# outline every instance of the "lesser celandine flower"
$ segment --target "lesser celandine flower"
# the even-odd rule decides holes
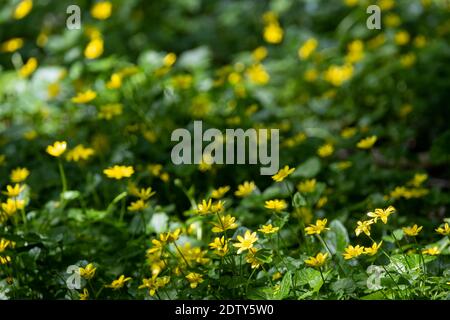
[[[286,165],[285,167],[279,170],[276,174],[272,176],[272,179],[277,182],[281,182],[282,181],[292,173],[295,171],[295,168],[290,168],[290,167]]]
[[[436,232],[442,235],[446,236],[450,235],[450,228],[448,223],[445,223],[443,227],[438,227],[440,228],[435,229]]]
[[[81,144],[75,147],[67,152],[66,157],[67,160],[77,162],[81,160],[86,160],[90,157],[95,153],[94,149],[85,147]]]
[[[127,178],[131,177],[134,173],[134,170],[132,166],[114,165],[114,166],[103,170],[103,173],[109,178],[111,178],[119,180],[123,178]]]
[[[224,197],[224,196],[230,189],[230,187],[228,186],[224,186],[213,190],[211,194],[211,198],[215,199],[219,199]]]
[[[435,246],[435,247],[428,248],[423,250],[422,251],[423,254],[432,255],[439,255],[440,253],[440,252],[439,248]]]
[[[372,148],[375,143],[377,140],[378,139],[377,136],[370,136],[372,137],[368,137],[361,140],[357,143],[357,147],[361,149],[368,149]]]
[[[234,247],[239,248],[237,252],[238,254],[253,247],[253,245],[258,239],[255,232],[252,233],[251,231],[247,230],[244,235],[244,237],[238,235],[237,238],[238,243],[233,244]]]
[[[249,195],[255,190],[256,186],[254,182],[252,181],[250,182],[246,181],[242,184],[238,185],[238,189],[239,190],[235,191],[235,195],[239,197],[245,197]]]
[[[19,196],[21,192],[25,189],[25,186],[21,186],[20,184],[16,184],[13,186],[9,185],[8,184],[6,188],[6,192],[2,192],[6,195],[11,198],[14,198]]]
[[[91,16],[99,20],[103,20],[108,19],[111,15],[112,10],[112,6],[111,2],[107,1],[102,1],[95,3],[91,9],[90,14],[91,12]]]
[[[190,287],[194,289],[195,288],[199,285],[198,284],[202,283],[204,280],[201,274],[193,272],[192,272],[187,275],[186,274],[186,278],[190,284]]]
[[[215,250],[214,253],[222,257],[226,255],[228,251],[228,244],[227,244],[224,236],[220,237],[222,238],[216,237],[212,243],[208,243],[210,248]]]
[[[385,225],[387,222],[388,218],[391,214],[395,212],[396,209],[392,206],[387,207],[389,208],[383,209],[378,208],[371,212],[367,213],[368,216],[372,218],[373,218],[374,223],[375,221],[376,223],[379,218]]]
[[[146,278],[142,279],[142,285],[139,286],[138,289],[143,289],[145,288],[149,290],[149,292],[150,296],[154,296],[156,292],[158,289],[163,287],[170,282],[170,277],[166,276],[160,278],[154,275],[152,278]]]
[[[171,53],[166,54],[163,59],[163,62],[164,66],[169,67],[170,67],[176,62],[177,58],[176,54],[171,52]]]
[[[19,71],[19,75],[24,78],[26,78],[30,76],[36,69],[38,65],[38,62],[36,58],[32,57],[29,59],[28,59],[26,63],[21,67]]]
[[[129,207],[128,205],[128,210],[133,212],[135,211],[139,211],[144,209],[148,207],[148,203],[141,199],[140,199],[136,201],[131,203]]]
[[[259,249],[253,247],[249,249],[247,254],[246,257],[246,262],[250,264],[252,269],[256,269],[260,267],[263,262],[259,259],[258,258],[256,254],[257,253]]]
[[[412,185],[417,188],[421,186],[423,183],[424,182],[428,179],[428,176],[425,172],[424,174],[420,173],[416,173],[413,178],[408,184]]]
[[[404,30],[401,30],[395,34],[394,39],[396,44],[402,46],[407,44],[410,40],[410,36],[408,32]]]
[[[359,245],[354,246],[350,245],[346,248],[345,247],[345,252],[343,255],[345,260],[349,260],[357,257],[364,253],[364,247],[363,247]]]
[[[197,204],[197,210],[196,208],[197,213],[201,215],[205,215],[211,213],[212,203],[212,199],[210,199],[207,201],[203,199],[201,203]]]
[[[269,225],[264,225],[259,229],[257,230],[265,234],[269,234],[276,233],[279,229],[279,227],[273,227],[272,224],[267,224]]]
[[[325,72],[324,77],[326,81],[337,87],[341,86],[343,83],[350,79],[353,74],[353,66],[350,64],[346,64],[342,66],[335,65],[331,65]]]
[[[103,54],[104,48],[104,43],[102,38],[100,37],[96,37],[92,39],[91,39],[89,43],[87,45],[84,51],[84,56],[88,59],[95,59],[99,57]]]
[[[23,38],[13,38],[11,39],[6,41],[2,43],[0,47],[0,51],[5,52],[14,52],[18,50],[23,47],[24,42]]]
[[[324,253],[318,253],[315,257],[311,257],[306,260],[305,261],[306,265],[311,266],[309,267],[314,267],[318,268],[322,267],[325,263],[328,256],[328,253],[322,254]]]
[[[33,1],[31,0],[22,0],[16,7],[13,14],[14,19],[18,20],[22,19],[29,14],[29,13],[32,9],[33,5]]]
[[[263,66],[262,64],[255,64],[251,66],[246,70],[246,74],[251,82],[258,85],[263,85],[268,83],[270,79],[270,75],[269,74]]]
[[[219,216],[219,221],[218,223],[214,222],[212,222],[213,225],[212,232],[217,233],[224,232],[227,230],[236,229],[238,226],[236,222],[236,218],[231,216],[232,215],[227,215],[225,216]]]
[[[88,300],[89,298],[89,292],[87,288],[84,288],[82,293],[79,293],[79,300]]]
[[[378,245],[375,241],[371,247],[365,247],[364,249],[364,253],[371,256],[375,255],[377,253],[383,242],[382,240]]]
[[[118,73],[113,73],[110,78],[110,80],[106,83],[106,87],[109,89],[117,89],[121,87],[122,83],[122,75]]]
[[[96,269],[92,263],[88,263],[84,268],[82,267],[79,268],[79,275],[85,279],[88,280],[92,279],[95,275]]]
[[[317,153],[320,157],[324,158],[328,157],[332,155],[334,151],[334,146],[330,143],[326,143],[318,148]]]
[[[150,187],[148,188],[142,188],[138,190],[135,191],[134,194],[135,195],[141,199],[143,200],[147,200],[153,196],[156,192],[151,189],[153,188]]]
[[[67,146],[67,142],[65,141],[57,141],[52,145],[47,146],[46,151],[48,154],[54,157],[60,157],[66,150]]]
[[[357,221],[357,226],[355,230],[356,237],[357,236],[358,236],[363,232],[368,236],[370,236],[370,225],[373,224],[373,220],[368,220],[366,221]]]
[[[415,224],[411,227],[406,227],[402,228],[402,229],[405,234],[405,235],[413,237],[417,236],[422,229],[424,227],[420,226],[420,227],[416,224]]]
[[[277,199],[273,200],[271,200],[265,201],[265,208],[278,212],[282,211],[287,208],[287,204],[286,201]]]
[[[297,186],[298,191],[299,191],[302,193],[310,193],[315,191],[316,185],[316,179],[311,179],[299,183]]]
[[[25,206],[25,201],[21,199],[14,199],[8,198],[6,201],[6,202],[1,203],[1,208],[4,213],[8,216],[11,216],[15,214],[18,210],[22,210]]]
[[[10,175],[10,178],[13,183],[19,183],[25,181],[30,174],[30,171],[26,168],[20,168],[20,167],[13,170],[12,171]]]
[[[260,46],[253,50],[252,55],[253,59],[257,61],[261,61],[265,59],[267,57],[268,53],[268,52],[267,48],[263,46]]]
[[[305,231],[308,235],[313,235],[315,234],[320,235],[324,230],[328,230],[330,229],[325,227],[327,223],[327,219],[323,219],[323,220],[318,219],[315,224],[310,224],[307,228],[306,226]]]
[[[314,38],[309,38],[298,50],[298,55],[301,60],[305,60],[309,58],[310,55],[314,52],[318,45],[318,41]]]
[[[98,94],[94,91],[90,89],[83,92],[79,92],[76,96],[71,99],[72,102],[78,104],[86,103],[91,101],[95,99],[97,95]]]
[[[122,288],[125,284],[127,282],[132,280],[132,278],[130,277],[126,277],[123,275],[122,275],[117,279],[112,281],[112,283],[108,285],[105,285],[105,287],[110,288],[114,289],[112,290],[117,290]]]

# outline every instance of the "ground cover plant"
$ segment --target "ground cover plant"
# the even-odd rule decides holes
[[[450,284],[450,210],[449,49],[450,22],[448,0],[335,0],[212,1],[190,0],[156,1],[68,1],[6,0],[0,4],[0,299],[450,299]],[[171,133],[180,127],[192,130],[194,121],[202,121],[204,128],[280,129],[279,170],[275,175],[261,175],[258,164],[211,164],[206,157],[198,164],[175,165],[171,159]],[[366,8],[373,3],[381,9],[381,29],[368,29]],[[80,28],[76,28],[76,9],[80,8]]]

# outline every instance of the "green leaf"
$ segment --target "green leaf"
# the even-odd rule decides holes
[[[307,205],[306,199],[298,192],[297,191],[294,195],[292,202],[292,205],[296,208],[302,207]]]
[[[311,157],[302,164],[293,172],[291,176],[295,178],[303,177],[304,178],[312,178],[316,176],[319,172],[321,168],[320,160],[316,157]]]
[[[325,233],[324,239],[329,247],[333,254],[337,252],[338,253],[342,253],[349,243],[349,236],[347,230],[342,223],[338,220],[334,220],[329,224],[330,230]]]
[[[286,298],[289,294],[291,288],[292,282],[292,274],[289,270],[284,276],[280,284],[280,288],[276,293],[274,296],[274,299],[280,300]]]
[[[75,199],[79,198],[80,194],[80,192],[75,190],[68,190],[70,191],[66,191],[62,193],[61,194],[61,198],[67,201],[75,200]]]

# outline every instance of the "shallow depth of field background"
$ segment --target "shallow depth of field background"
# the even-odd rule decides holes
[[[7,187],[20,183],[24,209],[8,208],[8,194],[1,193],[0,238],[16,243],[0,247],[0,298],[175,299],[179,298],[344,299],[350,298],[407,299],[411,298],[442,299],[449,298],[449,237],[434,231],[449,220],[450,199],[449,56],[450,21],[448,0],[334,0],[212,1],[190,0],[154,1],[133,0],[104,2],[95,10],[95,1],[33,1],[16,10],[21,1],[7,0],[0,3],[0,188],[7,193]],[[269,176],[260,176],[258,165],[172,165],[170,133],[177,128],[192,129],[194,120],[202,120],[204,128],[278,128],[280,132],[280,168],[286,165],[297,170],[279,184]],[[372,246],[370,238],[354,233],[356,222],[365,218],[367,212],[393,205],[396,210],[387,223],[373,224],[371,238],[382,242],[386,254],[348,260],[341,256],[348,245]],[[197,214],[197,204],[209,199],[213,189],[230,186],[223,198],[225,209],[222,214],[235,217],[237,226],[218,235],[210,230],[216,216]],[[324,217],[333,228],[323,235],[333,254],[321,269],[305,266],[305,259],[327,250],[316,237],[305,234],[304,227]],[[259,233],[254,247],[261,250],[255,267],[245,253],[237,254],[233,242],[248,229],[254,232],[269,223],[280,228],[275,234]],[[401,263],[408,272],[391,269],[394,279],[386,276],[383,290],[368,289],[366,268],[372,264],[394,267]],[[84,267],[91,262],[96,269],[94,277],[83,277],[80,288],[67,288],[68,266]],[[147,252],[159,234],[181,229],[176,248],[170,239],[157,259]],[[381,6],[381,30],[368,30],[366,7],[372,3]],[[66,27],[67,7],[76,3],[81,9],[81,30],[70,30]],[[118,180],[109,178],[103,171],[114,165],[133,166],[134,175]],[[229,241],[229,257],[222,258],[208,245],[224,234]],[[56,141],[66,141],[68,150],[56,158],[45,150]],[[151,187],[155,193],[139,207],[134,190]],[[256,189],[244,197],[235,194],[239,184],[253,180]],[[276,214],[265,206],[266,200],[285,200],[287,207]],[[417,224],[424,227],[417,237],[406,237],[401,228]],[[24,180],[11,178],[11,171],[25,167],[30,173]],[[420,251],[436,247],[440,252],[424,263]],[[117,287],[111,282],[123,275],[131,278]],[[376,137],[374,145],[357,145],[362,139]],[[399,257],[412,254],[413,267]],[[63,191],[61,167],[68,186]]]

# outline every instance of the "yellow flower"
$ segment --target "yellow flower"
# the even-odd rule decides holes
[[[398,27],[401,23],[401,18],[396,14],[391,13],[387,15],[386,14],[385,21],[385,25],[389,27],[394,27],[392,28]]]
[[[222,257],[226,255],[228,251],[228,245],[225,240],[224,236],[220,237],[222,238],[216,237],[212,243],[208,243],[210,248],[215,250],[215,252],[217,255]]]
[[[22,182],[26,180],[30,173],[30,171],[26,168],[17,168],[13,170],[12,171],[10,177],[11,181],[14,183],[18,183]]]
[[[176,62],[177,58],[176,54],[174,53],[169,53],[163,58],[163,62],[164,66],[169,67],[170,67]]]
[[[406,45],[410,40],[410,36],[408,32],[404,30],[400,30],[402,31],[397,32],[394,37],[395,43],[398,45]]]
[[[268,83],[270,79],[270,76],[264,67],[260,64],[256,64],[251,66],[247,69],[246,73],[251,82],[252,82],[258,85],[263,85]]]
[[[423,255],[424,254],[431,255],[439,255],[440,253],[440,251],[437,246],[429,248],[422,250]]]
[[[413,237],[417,236],[421,230],[422,230],[423,226],[418,227],[417,223],[416,225],[415,223],[412,227],[406,227],[402,228],[402,229],[405,234],[405,235]]]
[[[269,225],[264,225],[259,229],[257,230],[265,234],[269,234],[276,233],[279,229],[279,227],[273,227],[272,224],[267,224]]]
[[[84,288],[83,291],[83,293],[79,293],[79,300],[88,300],[89,298],[89,292],[87,288]]]
[[[103,173],[109,178],[113,178],[119,180],[123,178],[127,178],[132,176],[134,173],[134,168],[131,166],[115,165],[113,166],[103,170]]]
[[[347,139],[352,137],[357,133],[358,129],[354,127],[347,127],[341,131],[341,137]]]
[[[271,200],[265,201],[265,208],[278,212],[279,212],[287,208],[287,204],[285,200],[281,200],[275,199],[276,200]]]
[[[328,253],[322,254],[324,253],[319,253],[314,257],[310,257],[309,259],[305,260],[306,265],[310,266],[311,267],[315,267],[319,268],[323,266],[325,263],[328,256]]]
[[[198,284],[202,283],[205,280],[202,278],[202,274],[192,272],[187,275],[186,274],[186,278],[190,284],[190,287],[194,289],[195,288],[199,285]]]
[[[4,252],[8,247],[14,248],[16,243],[12,241],[2,238],[0,240],[0,253]]]
[[[237,252],[238,254],[253,247],[253,245],[258,239],[255,232],[252,233],[251,231],[247,230],[244,235],[244,237],[243,237],[239,235],[237,237],[238,243],[233,244],[234,247],[239,248]]]
[[[201,215],[205,215],[211,213],[212,204],[212,200],[210,198],[208,201],[204,200],[202,200],[202,202],[198,204],[197,203],[197,207],[196,212]]]
[[[16,7],[13,14],[14,19],[18,20],[22,19],[29,14],[29,13],[32,9],[33,5],[33,1],[31,0],[22,0]]]
[[[151,296],[155,295],[155,294],[158,289],[163,287],[170,282],[170,277],[165,276],[165,277],[158,278],[157,276],[153,276],[152,278],[146,278],[142,279],[142,285],[139,286],[138,289],[142,289],[145,288],[149,290],[150,297]]]
[[[23,209],[25,206],[25,201],[20,199],[14,199],[8,198],[5,203],[1,203],[1,207],[3,211],[7,216],[11,216],[19,210]]]
[[[400,62],[403,67],[408,68],[415,64],[415,63],[417,59],[415,54],[413,53],[408,53],[406,54],[401,56],[400,58]]]
[[[335,65],[331,65],[325,72],[324,76],[326,81],[337,87],[342,85],[343,83],[349,79],[350,79],[353,74],[353,67],[350,63],[342,66]]]
[[[48,154],[54,157],[60,157],[66,150],[67,146],[67,142],[65,141],[57,141],[52,145],[47,146],[46,151]]]
[[[131,203],[129,207],[128,205],[128,210],[131,211],[139,211],[144,209],[148,207],[148,203],[144,202],[144,200],[140,199],[136,201]]]
[[[82,267],[79,268],[79,275],[85,279],[88,280],[92,279],[95,275],[96,269],[92,263],[88,263],[84,268]]]
[[[96,98],[97,94],[96,92],[89,89],[90,90],[88,90],[84,92],[80,92],[74,97],[72,97],[71,101],[78,104],[90,102]]]
[[[32,57],[33,58],[28,59],[28,61],[21,67],[19,71],[19,75],[24,78],[26,78],[30,75],[36,70],[38,63],[36,58]]]
[[[14,52],[18,50],[22,47],[24,43],[23,38],[13,38],[11,39],[6,41],[2,43],[0,47],[0,51],[5,52]]]
[[[118,279],[111,281],[113,282],[109,285],[105,285],[105,287],[112,288],[113,290],[117,290],[122,288],[124,286],[126,282],[131,280],[133,278],[129,277],[125,277],[124,275],[121,275]]]
[[[297,185],[297,188],[300,192],[305,193],[311,193],[315,191],[316,185],[316,179],[311,179],[302,182]]]
[[[367,213],[368,216],[372,218],[373,218],[374,222],[377,222],[378,218],[379,219],[385,224],[386,224],[389,216],[394,213],[396,209],[392,206],[389,206],[389,207],[385,209],[381,209],[377,208],[374,212],[371,212]]]
[[[309,82],[311,82],[315,81],[318,77],[319,74],[318,73],[316,69],[312,68],[308,69],[307,69],[304,74],[304,79]]]
[[[364,251],[364,247],[357,245],[354,247],[351,245],[349,245],[346,249],[345,247],[345,252],[343,255],[345,260],[347,260],[360,256]]]
[[[356,236],[358,236],[363,232],[368,236],[370,236],[370,225],[375,221],[371,220],[366,220],[368,221],[358,221],[357,224],[355,231]]]
[[[219,222],[217,223],[213,222],[212,224],[213,224],[212,232],[217,233],[224,232],[228,230],[234,229],[238,227],[237,223],[235,222],[236,218],[231,216],[232,215],[228,215],[224,216],[219,216]]]
[[[370,136],[372,137],[368,137],[361,140],[357,143],[357,147],[361,149],[369,149],[373,147],[373,146],[376,142],[378,138],[376,137],[378,136]]]
[[[213,204],[212,204],[211,208],[211,212],[214,213],[219,213],[225,211],[224,202],[220,200]]]
[[[250,248],[246,256],[246,262],[251,264],[251,268],[254,269],[256,269],[260,267],[263,262],[256,256],[256,254],[258,251],[258,249],[256,248]]]
[[[323,219],[323,220],[318,219],[315,224],[310,224],[308,228],[307,226],[305,229],[305,232],[309,235],[313,235],[315,234],[320,235],[321,232],[325,230],[329,230],[330,229],[325,227],[327,223],[327,219]]]
[[[238,189],[239,190],[235,191],[235,195],[239,197],[245,197],[249,195],[255,190],[256,186],[254,182],[252,181],[250,182],[246,181],[242,184],[238,185]]]
[[[181,229],[179,228],[178,228],[171,232],[161,233],[160,235],[160,239],[162,242],[169,243],[174,242],[179,239],[179,237],[181,233]]]
[[[78,145],[67,153],[66,158],[68,161],[72,161],[77,162],[80,160],[86,160],[94,154],[94,149],[90,148],[86,148],[81,144],[79,145]]]
[[[259,46],[252,52],[252,56],[254,60],[259,61],[257,62],[264,60],[267,56],[268,52],[265,46]]]
[[[371,247],[365,247],[364,249],[364,253],[369,255],[372,256],[376,254],[381,246],[383,242],[382,240],[378,245],[375,241]]]
[[[0,265],[4,265],[10,263],[11,261],[11,257],[9,256],[0,256]]]
[[[347,47],[348,52],[346,56],[345,57],[347,63],[355,63],[361,60],[364,56],[364,43],[360,40],[355,40],[351,42],[350,42]]]
[[[318,45],[318,41],[314,38],[309,38],[298,50],[298,55],[300,59],[305,60],[314,52]]]
[[[272,179],[277,182],[281,182],[293,172],[295,171],[295,168],[288,168],[290,167],[286,165],[285,167],[279,170],[276,174],[272,176]]]
[[[96,37],[92,39],[91,39],[89,43],[87,45],[84,51],[84,54],[87,59],[95,59],[99,57],[103,54],[104,48],[104,43],[102,38],[100,37]]]
[[[272,44],[276,44],[281,42],[283,38],[284,32],[283,30],[277,21],[273,21],[266,25],[264,29],[264,37],[265,41]]]
[[[226,193],[230,190],[230,188],[229,186],[225,186],[223,187],[219,187],[218,189],[214,189],[211,194],[211,198],[215,199],[219,199],[223,198]]]
[[[151,189],[153,188],[150,187],[148,188],[141,188],[140,190],[136,190],[136,191],[134,194],[138,197],[143,200],[147,200],[153,196],[156,192]]]
[[[341,161],[336,164],[337,169],[341,170],[345,170],[351,167],[352,166],[352,162],[350,161]]]
[[[100,105],[100,110],[98,114],[99,119],[111,120],[114,117],[122,114],[123,108],[122,104],[116,103],[112,104],[108,104],[101,106]]]
[[[101,1],[94,4],[90,12],[92,16],[93,17],[99,20],[103,20],[107,19],[111,16],[112,8],[112,4],[108,1]]]
[[[113,73],[110,78],[110,80],[106,83],[106,87],[109,89],[117,89],[121,87],[122,83],[122,75],[118,73]]]
[[[326,144],[325,144],[320,147],[319,148],[317,152],[318,155],[323,158],[328,157],[332,155],[334,151],[334,148],[332,144],[328,143]]]
[[[386,11],[392,9],[395,5],[395,1],[393,0],[379,0],[379,4],[378,4],[383,11],[386,10]]]
[[[434,230],[438,233],[442,235],[446,236],[450,235],[450,228],[448,223],[446,223],[445,222],[444,227],[440,227]]]
[[[415,174],[413,178],[409,183],[409,184],[414,186],[415,187],[420,187],[423,183],[424,182],[428,179],[428,175],[426,174],[422,174],[419,173]]]
[[[3,193],[9,197],[14,198],[19,196],[21,192],[25,189],[25,186],[21,186],[20,184],[15,184],[14,186],[8,185],[7,184],[7,188],[6,186],[7,191]]]

